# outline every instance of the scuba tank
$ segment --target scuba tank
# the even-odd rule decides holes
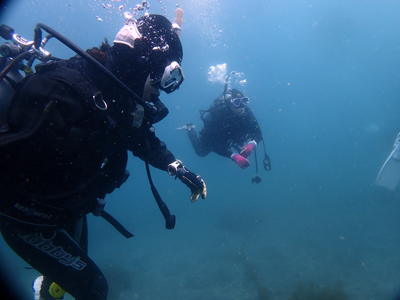
[[[10,70],[7,74],[6,80],[0,81],[0,133],[8,131],[8,126],[6,118],[7,109],[12,97],[13,97],[15,84],[22,80],[24,77],[20,72],[19,66],[15,66],[15,67],[10,69]],[[2,70],[12,62],[8,58],[2,57],[0,59],[0,70]]]
[[[14,29],[6,25],[2,24],[0,27],[0,36],[7,40],[11,40],[13,43],[7,42],[0,46],[0,53],[2,56],[0,59],[0,133],[8,131],[8,126],[6,118],[6,114],[8,106],[14,94],[16,84],[26,77],[19,71],[23,71],[25,68],[21,60],[31,55],[25,52],[33,43],[14,33]]]

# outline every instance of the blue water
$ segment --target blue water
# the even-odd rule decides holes
[[[178,300],[261,299],[286,300],[299,285],[311,283],[318,289],[332,288],[339,283],[351,300],[389,300],[400,294],[400,194],[374,185],[374,181],[400,130],[399,114],[400,110],[400,55],[399,26],[400,2],[389,0],[372,1],[282,0],[202,0],[167,1],[150,1],[150,13],[164,14],[172,21],[176,4],[185,11],[181,37],[184,49],[183,69],[186,79],[178,92],[161,95],[171,114],[156,127],[157,134],[186,166],[203,177],[207,184],[209,196],[192,204],[186,187],[163,172],[153,170],[153,179],[163,199],[177,218],[176,228],[171,231],[164,229],[164,221],[151,194],[143,162],[136,158],[129,159],[131,176],[123,186],[108,197],[107,210],[136,235],[127,241],[105,221],[90,216],[90,255],[108,277],[111,299]],[[272,171],[259,170],[262,181],[258,186],[250,182],[256,171],[254,157],[250,168],[242,170],[231,161],[213,154],[201,159],[196,156],[185,133],[174,129],[192,121],[201,130],[198,109],[207,109],[212,100],[223,92],[223,84],[207,81],[208,67],[226,63],[229,71],[243,72],[248,85],[239,88],[251,99],[250,105],[260,123],[272,163]],[[84,49],[99,46],[105,37],[111,42],[123,23],[123,12],[137,4],[133,1],[72,0],[66,1],[14,0],[1,12],[0,21],[14,28],[22,36],[32,40],[35,23],[42,22],[52,27]],[[37,275],[1,241],[0,248],[2,269],[6,270],[26,299],[30,299],[30,284]],[[50,41],[46,49],[56,56],[66,58],[74,54],[56,41]]]

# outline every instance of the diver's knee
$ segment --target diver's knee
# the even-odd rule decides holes
[[[90,294],[91,295],[85,295],[85,298],[82,298],[82,300],[85,299],[102,300],[106,300],[107,299],[108,289],[108,284],[106,279],[102,273],[99,273],[95,278],[91,287]],[[78,300],[78,298],[75,299]]]
[[[187,134],[190,140],[197,140],[198,138],[196,131],[193,129],[190,130],[189,131],[188,129]]]
[[[97,296],[98,294],[98,299],[104,300],[107,299],[108,289],[108,284],[106,279],[102,273],[100,273],[96,278],[93,284],[93,288],[92,286],[93,291],[96,291]]]

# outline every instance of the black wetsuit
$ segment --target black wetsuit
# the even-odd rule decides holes
[[[132,98],[80,58],[73,58],[65,61],[49,63],[37,68],[37,73],[27,77],[18,85],[16,93],[8,109],[9,131],[2,135],[0,151],[0,230],[6,242],[18,255],[47,278],[44,282],[42,297],[48,300],[47,287],[54,281],[78,300],[105,300],[107,296],[107,282],[98,267],[87,255],[87,231],[86,214],[92,212],[99,198],[103,198],[126,180],[127,151],[163,171],[175,158],[162,142],[155,136],[150,115],[145,114],[142,125],[138,128],[132,127],[135,104]]]
[[[198,156],[203,157],[207,155],[212,151],[222,156],[230,158],[233,152],[239,152],[241,147],[250,140],[255,140],[257,144],[262,140],[262,136],[260,127],[254,115],[251,111],[249,107],[245,106],[243,112],[239,114],[234,114],[228,105],[224,102],[223,98],[217,98],[212,104],[209,110],[202,113],[202,117],[204,124],[204,128],[199,132],[199,138],[193,129],[187,132],[195,152]]]

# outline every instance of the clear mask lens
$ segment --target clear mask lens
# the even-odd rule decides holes
[[[168,93],[170,93],[178,89],[184,79],[183,72],[180,66],[177,62],[174,61],[169,65],[165,68],[164,72],[161,79],[160,84],[161,89]]]
[[[235,98],[231,99],[231,102],[233,106],[238,108],[241,107],[242,107],[249,104],[250,100],[248,97],[242,97],[240,98]]]

